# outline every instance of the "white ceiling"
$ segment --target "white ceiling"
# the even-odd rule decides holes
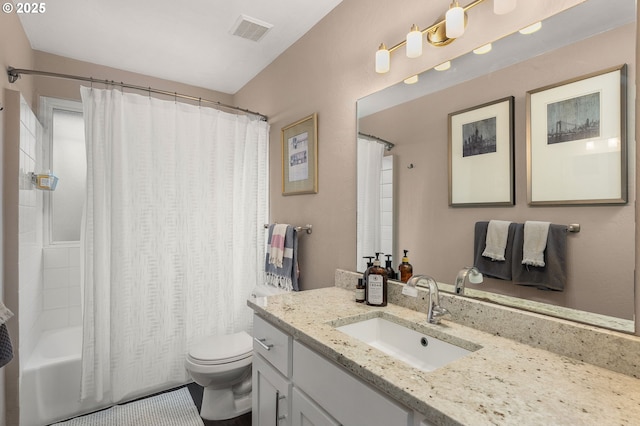
[[[46,11],[40,14],[18,14],[33,49],[71,58],[193,85],[231,94],[235,93],[339,4],[342,0],[54,0],[46,3]],[[231,31],[241,14],[274,25],[259,42],[255,42],[232,35]],[[92,77],[109,79],[109,75]]]

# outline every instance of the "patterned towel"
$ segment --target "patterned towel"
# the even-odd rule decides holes
[[[6,325],[6,321],[11,318],[14,314],[0,301],[0,368],[4,366],[10,362],[13,357],[13,353],[11,341],[8,332]]]
[[[269,228],[268,243],[266,252],[265,267],[265,283],[272,286],[284,289],[288,291],[299,291],[298,280],[299,273],[297,259],[297,230],[292,226],[288,225],[272,224]],[[282,248],[273,249],[273,241],[279,246],[279,231],[276,232],[281,226],[285,228],[282,241]],[[282,254],[282,259],[279,265],[276,259],[271,259],[280,256],[280,251]]]
[[[12,360],[13,356],[12,346],[7,329],[6,324],[2,324],[0,327],[0,368],[6,365]]]
[[[279,268],[283,268],[283,262],[285,247],[285,243],[286,233],[289,226],[285,224],[274,224],[272,230],[270,226],[269,262]]]

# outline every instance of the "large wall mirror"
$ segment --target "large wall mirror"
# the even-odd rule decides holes
[[[396,269],[404,249],[408,250],[414,273],[432,275],[439,283],[453,283],[459,270],[474,263],[474,223],[495,219],[522,223],[526,221],[548,221],[554,224],[580,224],[580,232],[567,234],[566,284],[563,291],[545,291],[503,280],[487,278],[479,285],[467,284],[467,295],[479,297],[632,333],[634,329],[635,187],[635,92],[636,0],[587,0],[544,21],[540,30],[530,35],[515,33],[494,42],[492,51],[483,55],[470,53],[451,60],[451,68],[446,71],[427,70],[419,76],[417,83],[410,85],[403,82],[358,100],[358,132],[393,143],[393,149],[378,155],[393,155],[393,264]],[[624,64],[628,78],[624,81],[627,160],[626,181],[628,192],[627,202],[619,204],[529,205],[527,190],[527,92]],[[513,130],[513,168],[515,195],[515,205],[449,206],[448,114],[510,97],[514,99]],[[370,240],[371,226],[361,226],[359,212],[358,235],[359,257],[372,254],[363,252],[361,242]],[[367,161],[358,149],[358,188],[368,187],[360,180],[368,178],[360,170]],[[375,246],[368,245],[363,251],[376,251]],[[363,271],[363,263],[358,259],[357,270]]]

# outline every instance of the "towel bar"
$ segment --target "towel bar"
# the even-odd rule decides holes
[[[307,234],[311,234],[312,232],[312,226],[311,224],[307,224],[303,226],[297,226],[295,227],[296,231],[300,232],[302,231],[306,231]],[[270,224],[264,224],[264,228],[267,229],[269,228]]]
[[[576,233],[580,232],[580,224],[569,224],[567,227],[567,232]]]

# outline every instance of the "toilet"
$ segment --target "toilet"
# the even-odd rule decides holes
[[[193,345],[189,350],[185,362],[185,367],[194,381],[204,388],[200,417],[206,420],[225,420],[240,416],[250,411],[252,402],[251,393],[251,369],[253,354],[253,339],[247,332],[242,331],[237,333],[226,335],[204,337]],[[260,297],[284,292],[284,290],[266,286],[259,286],[254,289],[252,296]]]

